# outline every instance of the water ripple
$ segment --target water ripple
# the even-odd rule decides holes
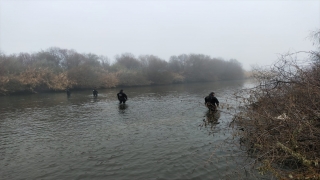
[[[74,92],[69,99],[63,94],[48,94],[24,96],[0,97],[0,157],[1,177],[5,179],[117,179],[216,179],[223,176],[222,169],[230,166],[223,162],[209,166],[206,163],[209,157],[223,157],[225,152],[211,156],[215,146],[223,141],[225,132],[222,127],[223,123],[229,121],[227,116],[221,115],[220,124],[212,128],[198,128],[207,110],[203,105],[203,96],[210,92],[211,85],[205,84],[200,87],[186,86],[182,85],[163,87],[128,88],[126,91],[129,96],[126,106],[119,105],[115,95],[117,90],[101,90],[98,98],[93,98],[88,92]],[[221,99],[225,98],[222,93],[235,86],[227,86],[215,87]]]

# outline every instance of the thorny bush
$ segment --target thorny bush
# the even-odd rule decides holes
[[[258,68],[254,70],[253,77],[257,83],[256,87],[249,89],[243,90],[237,94],[245,103],[241,111],[234,116],[234,122],[243,131],[238,131],[241,145],[245,146],[250,156],[255,158],[260,164],[258,169],[262,173],[270,172],[276,177],[280,179],[320,179],[320,79],[320,52],[318,48],[318,51],[300,52],[284,55],[267,70]],[[310,55],[307,61],[298,61],[295,56],[301,53],[307,53]],[[320,42],[319,32],[314,34],[316,42]]]

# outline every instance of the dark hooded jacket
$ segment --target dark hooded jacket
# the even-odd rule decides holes
[[[119,101],[126,101],[127,99],[127,95],[124,93],[122,92],[124,91],[120,91],[117,95]]]
[[[216,106],[219,106],[219,102],[217,98],[212,94],[214,93],[210,93],[209,96],[205,97],[205,104],[210,103]]]

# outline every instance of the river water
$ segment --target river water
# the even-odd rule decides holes
[[[75,91],[69,97],[64,93],[49,93],[0,97],[0,179],[50,179],[54,180],[73,179],[201,179],[234,179],[233,170],[233,163],[226,159],[237,150],[232,146],[225,145],[225,139],[230,137],[231,132],[228,125],[232,117],[223,111],[222,105],[217,124],[205,126],[204,121],[207,116],[207,109],[204,105],[204,98],[209,92],[214,91],[221,104],[227,104],[230,96],[235,90],[248,86],[247,82],[237,81],[227,82],[184,84],[146,87],[135,87],[125,88],[124,92],[129,96],[125,106],[120,106],[116,98],[117,89],[98,90],[99,94],[97,98],[92,97],[91,91]],[[224,148],[218,149],[219,144],[224,144]]]

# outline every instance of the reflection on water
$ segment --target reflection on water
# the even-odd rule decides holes
[[[128,105],[126,104],[119,104],[119,110],[124,110],[128,108]]]
[[[120,114],[124,114],[126,109],[128,108],[128,105],[126,104],[120,104],[118,105],[119,111]]]
[[[219,123],[218,121],[221,115],[221,111],[219,110],[218,110],[214,112],[208,110],[206,113],[206,122],[215,124],[219,124]]]
[[[204,121],[200,124],[199,123],[199,127],[204,128],[210,128],[211,131],[209,131],[209,135],[210,135],[214,133],[216,133],[215,128],[218,125],[216,124],[220,124],[219,120],[221,115],[221,111],[219,110],[215,111],[215,112],[207,110],[204,117],[206,117],[202,120]]]
[[[207,114],[207,109],[204,105],[204,96],[214,90],[220,102],[225,102],[235,89],[243,87],[243,82],[219,82],[217,83],[199,83],[193,84],[129,88],[125,89],[129,99],[125,105],[119,105],[116,95],[119,90],[115,89],[99,90],[99,96],[94,98],[91,91],[73,91],[71,96],[67,97],[65,93],[53,93],[0,97],[0,177],[4,179],[219,179],[229,174],[227,170],[230,165],[223,161],[205,167],[208,157],[221,158],[227,155],[227,150],[220,151],[211,156],[215,145],[221,143],[231,133],[224,128],[230,121],[230,115],[221,112],[211,115]],[[199,128],[199,124],[203,123],[203,116],[210,126]]]

